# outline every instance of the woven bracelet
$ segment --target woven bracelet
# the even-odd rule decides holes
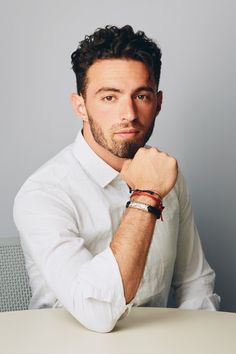
[[[154,200],[155,200],[155,201],[157,204],[158,207],[162,202],[161,198],[159,198],[159,197],[155,195],[151,195],[150,193],[142,192],[133,192],[131,196],[130,195],[130,199],[131,199],[136,196],[145,196],[150,198]]]
[[[147,193],[151,195],[157,195],[159,199],[163,200],[162,199],[161,195],[157,192],[150,190],[133,189],[130,188],[130,193],[141,192]]]

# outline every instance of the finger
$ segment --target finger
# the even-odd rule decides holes
[[[148,149],[155,150],[160,153],[164,152],[163,151],[156,147],[152,147],[150,146],[146,149],[150,150]]]

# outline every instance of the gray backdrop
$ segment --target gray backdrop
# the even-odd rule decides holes
[[[235,23],[236,5],[235,0],[197,0],[116,1],[44,0],[1,1],[0,18],[1,54],[0,76],[1,94],[1,134],[0,145],[1,187],[0,209],[1,215],[0,236],[13,236],[18,234],[12,219],[12,205],[15,194],[26,178],[44,162],[73,140],[80,126],[79,122],[72,113],[69,98],[71,92],[75,90],[75,81],[70,65],[70,55],[84,35],[106,24],[124,25],[130,23],[136,30],[143,29],[147,35],[157,40],[163,50],[163,65],[161,88],[164,92],[164,100],[163,109],[157,121],[155,132],[151,140],[152,144],[176,156],[188,182],[192,197],[195,216],[207,258],[217,273],[216,291],[222,296],[222,309],[228,311],[236,311],[235,258],[235,208],[236,200],[235,179],[236,175],[235,158],[235,122],[236,94],[235,56],[236,27]]]

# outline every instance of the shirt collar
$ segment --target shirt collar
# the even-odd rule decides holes
[[[85,140],[82,134],[82,130],[80,130],[72,147],[75,156],[81,165],[92,178],[103,188],[107,185],[119,175],[119,172],[114,169],[98,156],[91,148]]]

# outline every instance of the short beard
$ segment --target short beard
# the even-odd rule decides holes
[[[109,145],[104,135],[100,126],[95,122],[91,116],[88,116],[90,127],[93,137],[97,144],[98,144],[117,157],[122,158],[133,158],[139,148],[143,147],[149,139],[152,134],[154,128],[155,118],[147,133],[140,141],[128,141],[118,142],[113,140],[112,142],[112,146],[109,146]]]

